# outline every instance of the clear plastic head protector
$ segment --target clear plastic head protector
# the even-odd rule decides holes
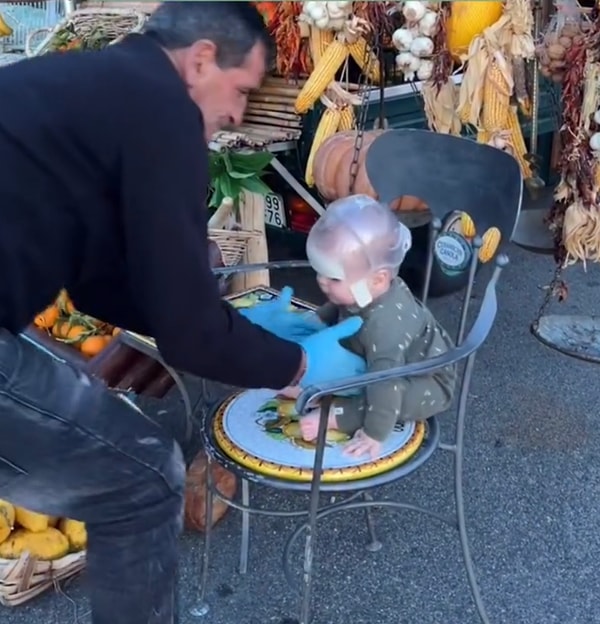
[[[328,207],[325,213],[312,228],[308,236],[306,247],[307,257],[313,268],[319,275],[326,278],[347,281],[358,306],[365,307],[371,303],[372,298],[368,285],[368,278],[381,269],[397,270],[411,246],[412,240],[410,231],[397,217],[390,208],[366,195],[354,195],[333,202]]]

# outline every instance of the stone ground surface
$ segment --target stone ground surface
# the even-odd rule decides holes
[[[541,345],[528,331],[553,270],[552,258],[510,248],[511,262],[499,286],[500,312],[491,337],[480,353],[473,380],[466,434],[465,481],[467,517],[473,555],[492,624],[586,624],[600,621],[600,607],[596,591],[600,543],[597,503],[600,485],[599,441],[597,367],[566,357]],[[316,624],[476,624],[456,534],[450,529],[409,513],[402,515],[378,514],[378,529],[386,547],[374,555],[364,550],[366,535],[361,515],[349,512],[324,522],[317,542]],[[188,613],[195,600],[202,540],[195,534],[182,538],[181,624],[295,624],[298,601],[284,582],[280,565],[281,549],[292,523],[275,519],[256,518],[253,522],[249,574],[242,578],[236,571],[241,516],[233,510],[216,529],[209,591],[210,613],[203,619],[193,619]],[[66,587],[63,595],[49,594],[17,610],[0,610],[2,624],[61,624],[90,623],[83,576]],[[380,491],[381,497],[400,498],[450,510],[452,498],[447,487],[452,466],[449,455],[439,454],[416,475]],[[600,271],[594,266],[585,273],[578,267],[567,272],[572,293],[560,312],[589,313],[599,308]],[[297,273],[293,276],[279,275],[275,284],[294,283],[298,296],[316,299],[313,277]],[[286,507],[307,504],[301,496],[255,490],[255,501]],[[456,315],[458,297],[434,301],[433,309],[446,324]],[[180,409],[175,396],[162,409]],[[483,281],[482,275],[474,298],[477,305]],[[450,418],[444,428],[451,431]]]

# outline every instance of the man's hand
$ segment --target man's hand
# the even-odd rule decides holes
[[[285,286],[278,297],[270,301],[260,303],[250,308],[243,309],[239,312],[253,323],[282,338],[290,341],[299,342],[309,336],[327,327],[314,312],[305,313],[295,312],[290,309],[293,295],[293,288]]]
[[[378,458],[380,454],[382,445],[381,442],[375,440],[366,435],[362,429],[359,429],[354,435],[351,441],[346,444],[343,453],[346,455],[357,458],[362,456],[367,455],[374,460]]]
[[[304,388],[313,385],[325,384],[339,380],[363,374],[366,370],[366,364],[364,359],[341,346],[340,340],[351,336],[358,332],[363,323],[362,318],[354,316],[347,319],[335,325],[313,334],[300,342],[306,354],[306,371],[299,384]]]

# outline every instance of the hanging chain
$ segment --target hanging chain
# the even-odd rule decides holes
[[[545,313],[550,304],[554,298],[556,296],[561,303],[567,297],[567,287],[561,278],[564,268],[563,264],[558,264],[556,268],[552,279],[549,285],[545,287],[546,291],[538,312],[532,324],[532,330],[536,331],[538,328],[540,319]]]
[[[362,148],[369,106],[369,99],[372,83],[370,75],[370,64],[376,59],[379,64],[379,34],[375,33],[370,42],[372,46],[367,46],[365,64],[365,69],[361,74],[359,81],[359,93],[361,98],[360,113],[357,122],[357,133],[355,138],[353,158],[350,165],[349,180],[349,193],[353,195],[359,167],[359,159]]]

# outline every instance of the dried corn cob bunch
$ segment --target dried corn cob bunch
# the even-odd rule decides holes
[[[324,92],[327,87],[335,78],[337,72],[349,56],[348,46],[343,42],[336,38],[328,45],[319,61],[315,64],[315,68],[297,96],[295,103],[295,112],[298,114],[303,114],[313,107],[315,103]]]
[[[381,81],[381,76],[379,60],[372,50],[364,37],[360,36],[353,42],[348,44],[350,54],[363,73],[368,79],[377,84]]]
[[[319,148],[324,142],[327,139],[336,133],[339,127],[341,118],[341,111],[336,107],[327,106],[322,115],[316,130],[311,147],[306,166],[305,177],[306,184],[310,187],[314,186],[313,165],[315,156]]]

